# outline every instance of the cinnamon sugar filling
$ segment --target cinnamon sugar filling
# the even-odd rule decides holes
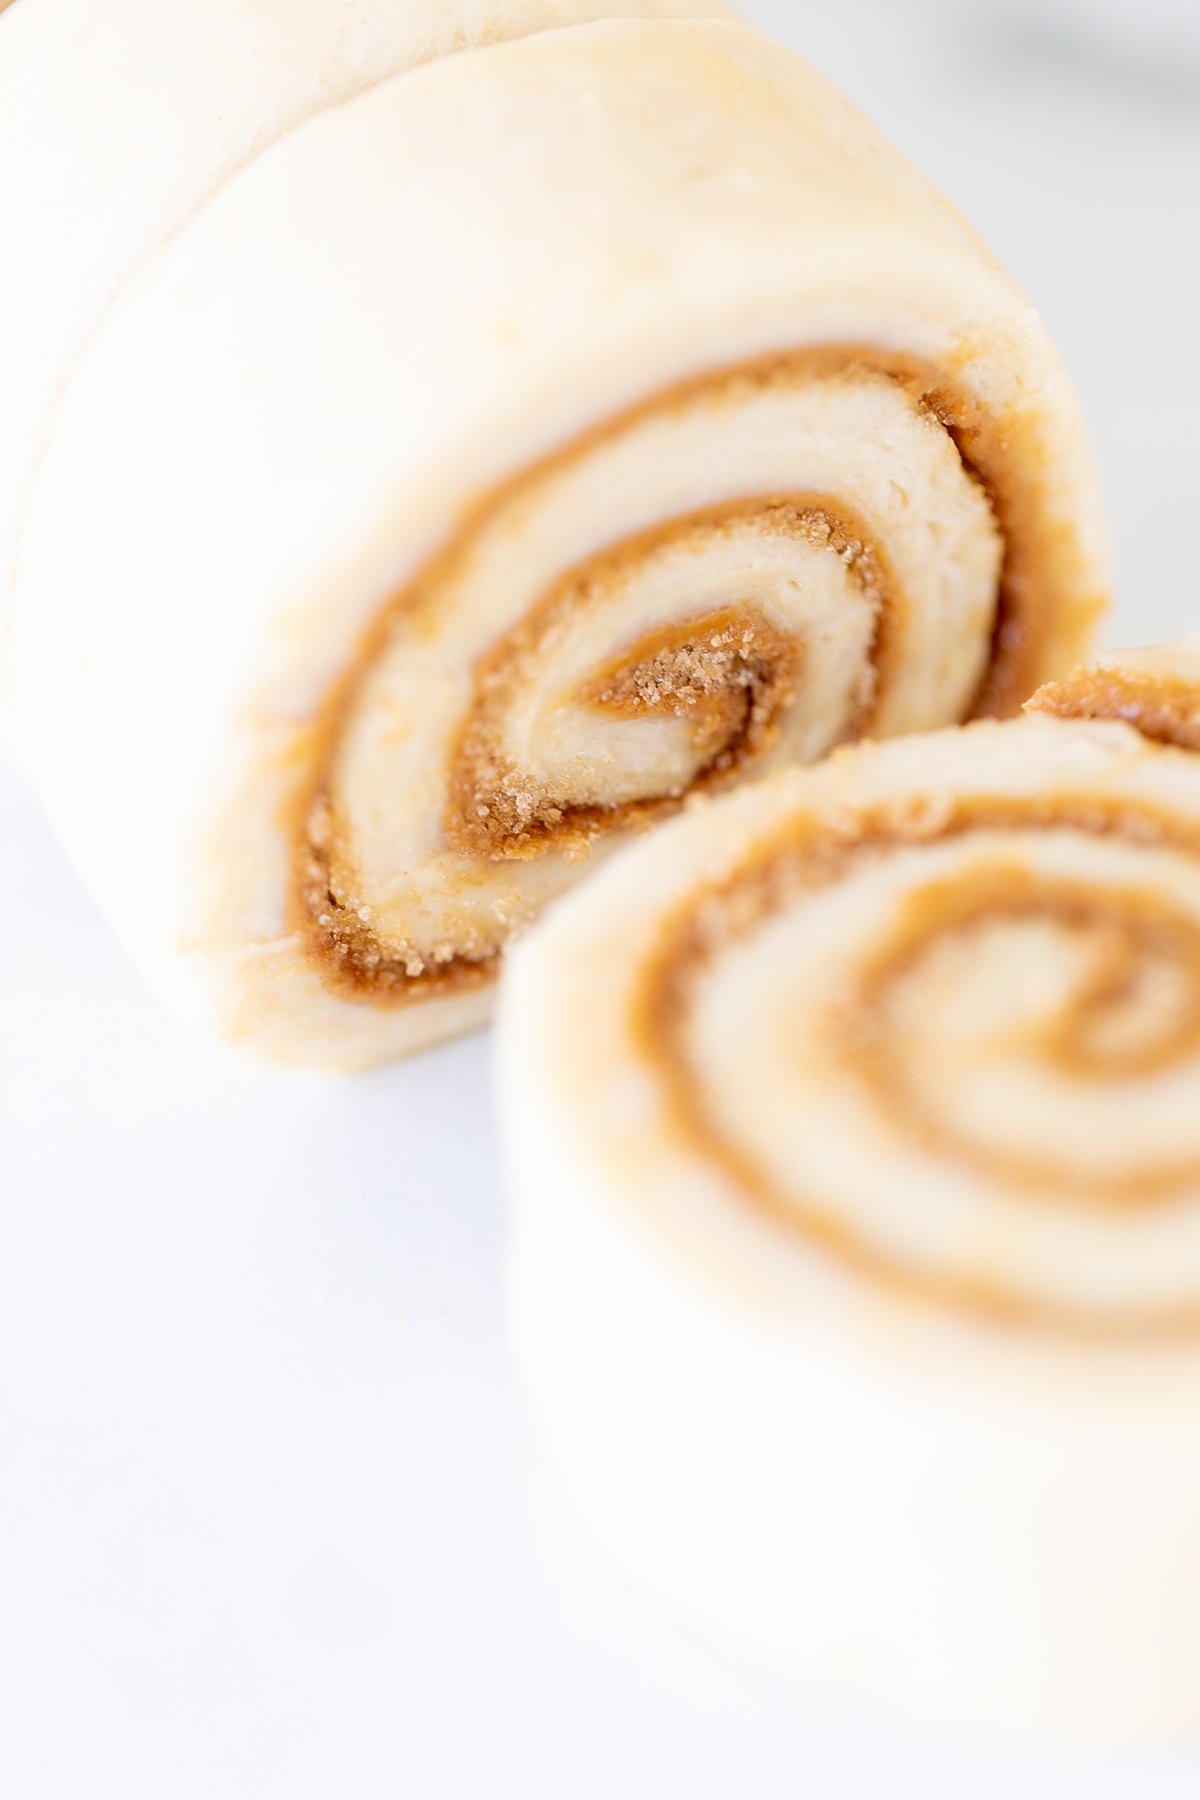
[[[1173,1204],[1200,1187],[1200,1154],[1141,1174],[1082,1174],[1047,1154],[1029,1159],[1015,1149],[983,1152],[922,1088],[903,1029],[909,985],[948,943],[979,955],[972,935],[1004,925],[1033,922],[1060,930],[1088,954],[1086,972],[1056,1015],[1025,1031],[1013,1046],[1046,1068],[1079,1079],[1138,1081],[1181,1066],[1200,1052],[1200,921],[1147,887],[1104,888],[1038,874],[1019,861],[993,855],[979,868],[916,888],[865,960],[844,1010],[829,1025],[829,1049],[901,1137],[984,1177],[1005,1179],[1016,1203],[1059,1205],[1132,1216]],[[728,877],[690,896],[665,923],[634,1000],[637,1036],[683,1142],[723,1171],[749,1201],[853,1270],[920,1299],[998,1319],[1100,1336],[1191,1335],[1200,1330],[1200,1304],[1104,1317],[1089,1309],[1043,1303],[1005,1285],[913,1266],[880,1251],[825,1200],[783,1192],[756,1156],[717,1124],[688,1042],[698,985],[718,958],[765,927],[789,902],[833,886],[875,859],[916,846],[936,846],[980,832],[1058,830],[1182,853],[1200,863],[1200,829],[1155,810],[1066,793],[1042,799],[983,798],[846,813],[835,820],[797,816]]]
[[[577,855],[614,827],[640,826],[676,809],[686,795],[729,783],[776,745],[783,713],[797,698],[805,645],[779,628],[753,598],[640,634],[572,690],[572,700],[605,716],[634,720],[656,714],[686,721],[694,765],[688,778],[652,795],[619,794],[603,803],[573,801],[552,785],[539,784],[503,754],[502,729],[522,682],[550,655],[561,626],[589,606],[602,606],[611,592],[661,550],[685,546],[699,553],[718,536],[742,526],[807,543],[840,558],[875,614],[869,678],[851,730],[860,736],[869,721],[870,704],[894,637],[898,602],[878,552],[869,545],[860,522],[811,497],[743,502],[642,535],[575,571],[477,666],[474,703],[456,748],[445,826],[450,843],[467,854],[498,860],[536,858],[551,841]]]
[[[1150,740],[1193,751],[1200,751],[1200,692],[1193,683],[1150,670],[1112,667],[1083,667],[1038,692],[1024,710],[1070,719],[1110,719],[1126,722]]]
[[[980,494],[1001,546],[981,675],[957,716],[1013,711],[1045,671],[1046,646],[1073,632],[1100,597],[1080,598],[1075,542],[1041,505],[1039,452],[1020,416],[991,419],[947,373],[910,358],[856,346],[831,346],[768,359],[689,380],[608,422],[522,474],[480,503],[454,540],[382,609],[318,720],[307,781],[297,803],[290,914],[326,984],[347,998],[398,1005],[490,981],[505,942],[570,880],[563,867],[615,833],[639,828],[678,807],[690,793],[732,782],[762,766],[800,715],[826,698],[810,633],[791,624],[778,594],[802,587],[811,561],[771,576],[776,588],[764,595],[752,578],[680,606],[675,617],[631,624],[588,665],[574,667],[590,619],[627,604],[664,558],[735,557],[742,541],[773,557],[826,558],[858,610],[863,653],[835,730],[812,754],[871,730],[903,667],[909,598],[888,551],[847,493],[770,492],[686,511],[586,556],[533,597],[510,626],[468,659],[456,722],[429,793],[441,793],[429,846],[400,850],[386,879],[362,868],[343,790],[342,766],[375,701],[372,681],[403,632],[436,633],[446,593],[468,577],[473,559],[508,511],[534,504],[539,488],[579,471],[631,434],[699,406],[736,408],[777,390],[887,384],[917,421],[945,436],[967,488]],[[540,721],[556,709],[579,728],[558,759],[525,754]],[[414,869],[434,851],[446,865],[435,892],[418,891]],[[419,932],[387,919],[387,903],[409,890]],[[577,748],[590,719],[616,747],[590,757]],[[542,692],[558,655],[567,665],[559,690]]]

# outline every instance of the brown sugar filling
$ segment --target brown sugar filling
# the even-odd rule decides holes
[[[775,745],[783,715],[795,698],[804,659],[804,648],[751,601],[724,607],[640,636],[589,677],[574,697],[599,713],[628,718],[654,713],[686,718],[699,767],[685,790],[614,804],[572,805],[505,759],[500,745],[503,723],[518,688],[564,619],[601,601],[664,546],[701,547],[716,535],[746,521],[835,554],[875,605],[876,625],[870,658],[876,695],[886,680],[900,604],[896,584],[858,518],[813,496],[743,500],[640,534],[565,576],[546,599],[500,642],[477,668],[474,703],[456,747],[446,820],[447,841],[466,854],[499,860],[535,858],[551,843],[578,853],[609,830],[645,825],[677,808],[687,793],[709,790],[734,780]],[[866,706],[853,724],[860,736],[870,722]]]
[[[383,1005],[405,1004],[477,986],[494,978],[500,952],[494,943],[444,945],[433,955],[414,956],[380,940],[365,909],[348,902],[339,870],[341,839],[331,775],[365,680],[400,621],[436,607],[439,592],[504,504],[642,421],[706,397],[736,396],[766,383],[883,374],[950,435],[965,469],[988,497],[1003,542],[1003,556],[990,661],[969,716],[1012,713],[1054,664],[1054,646],[1100,608],[1101,595],[1081,596],[1078,550],[1071,532],[1048,516],[1040,495],[1042,457],[1031,427],[1016,413],[993,419],[951,374],[912,357],[855,345],[832,345],[771,357],[689,379],[609,420],[483,499],[450,544],[382,608],[317,719],[308,776],[296,798],[289,916],[326,984],[345,998]],[[610,806],[565,806],[498,755],[495,724],[554,610],[577,604],[590,585],[610,580],[623,560],[643,558],[679,534],[721,530],[730,518],[756,518],[822,543],[844,557],[854,578],[880,601],[872,670],[876,695],[885,691],[893,645],[888,627],[905,603],[892,581],[884,548],[871,542],[844,497],[771,495],[670,521],[573,569],[498,642],[475,671],[474,698],[450,773],[444,836],[452,848],[489,862],[530,859],[553,846],[581,855],[599,835],[644,824],[683,801],[677,793]],[[677,634],[648,634],[588,682],[587,704],[623,717],[653,710],[689,719],[701,765],[689,791],[736,779],[767,751],[802,676],[803,644],[787,639],[749,599],[723,613],[705,612]],[[869,707],[854,729],[869,730]]]
[[[638,640],[600,680],[590,682],[583,698],[592,707],[624,718],[663,712],[686,720],[701,767],[686,791],[698,791],[730,778],[754,758],[763,755],[777,736],[780,716],[793,699],[802,658],[799,646],[750,609],[736,612],[727,609]],[[563,802],[504,758],[488,728],[492,709],[503,712],[503,687],[487,690],[487,706],[478,709],[459,743],[446,834],[456,850],[497,860],[533,858],[550,842],[579,851],[614,826],[646,822],[678,805],[683,792],[666,793],[651,800],[582,805]]]
[[[1152,672],[1126,668],[1084,667],[1038,691],[1024,709],[1070,719],[1111,719],[1128,723],[1149,740],[1200,752],[1200,690],[1193,683]]]
[[[831,820],[797,816],[728,877],[690,896],[665,923],[634,1000],[636,1032],[682,1141],[721,1169],[754,1205],[861,1274],[916,1298],[1010,1323],[1030,1324],[1100,1336],[1189,1336],[1200,1331],[1200,1305],[1108,1318],[1081,1309],[1043,1304],[1001,1285],[914,1268],[888,1258],[818,1197],[783,1194],[763,1167],[716,1124],[688,1050],[688,1029],[698,981],[723,951],[753,934],[793,898],[832,886],[864,861],[915,845],[941,843],[980,831],[1059,829],[1177,851],[1200,860],[1200,828],[1129,803],[1066,794],[1033,800],[963,799],[946,807],[869,810]],[[898,985],[937,941],[987,920],[1045,918],[1105,939],[1092,975],[1035,1046],[1051,1065],[1070,1072],[1133,1079],[1161,1071],[1200,1046],[1200,925],[1152,891],[1095,892],[1080,882],[1041,879],[1017,863],[923,888],[902,909],[892,934],[865,967],[830,1050],[856,1070],[887,1117],[923,1145],[989,1175],[1004,1174],[1034,1204],[1053,1183],[1063,1204],[1133,1211],[1172,1203],[1186,1188],[1200,1186],[1200,1160],[1159,1171],[1143,1180],[1073,1180],[1061,1169],[986,1155],[932,1113],[912,1081],[902,1046],[887,1033],[888,1004]],[[1102,1029],[1111,1011],[1127,1002],[1146,958],[1167,964],[1183,984],[1182,1002],[1153,1040],[1139,1045],[1108,1037]]]

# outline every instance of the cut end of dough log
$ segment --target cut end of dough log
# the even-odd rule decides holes
[[[1095,488],[1074,400],[1042,326],[961,221],[816,74],[739,26],[634,22],[582,26],[462,54],[408,73],[294,131],[227,185],[127,286],[68,385],[28,518],[18,595],[17,678],[26,760],[64,838],[119,929],[156,981],[207,1028],[276,1060],[363,1067],[478,1022],[507,943],[608,851],[697,797],[842,745],[1009,711],[1082,654],[1107,585]]]
[[[340,992],[389,1006],[432,997],[488,978],[507,939],[570,881],[601,840],[646,827],[697,795],[784,761],[812,761],[846,740],[955,721],[978,710],[1009,710],[1031,684],[1047,635],[1080,628],[1085,613],[1061,578],[1061,536],[1038,517],[1030,447],[996,440],[978,408],[933,369],[853,347],[818,349],[696,379],[591,432],[493,495],[370,627],[358,660],[326,706],[297,845],[292,907],[327,978]],[[773,489],[622,533],[643,516],[664,458],[718,487],[737,482],[740,447],[751,440]],[[414,870],[412,786],[418,750],[442,764],[436,846]],[[603,497],[602,547],[561,572],[543,551],[574,513],[586,519]],[[789,488],[788,441],[824,439],[842,468],[820,493]],[[435,710],[465,653],[472,672],[457,718]],[[512,623],[495,635],[496,598],[508,588]],[[890,458],[874,447],[886,432],[897,444]],[[939,563],[926,561],[930,533],[937,534]]]
[[[733,1635],[793,1667],[849,1681],[934,1712],[1024,1731],[1127,1741],[1194,1733],[1200,1722],[1200,1584],[1193,1550],[1200,1468],[1190,1426],[1200,1393],[1200,767],[1178,726],[1200,662],[1195,642],[1112,656],[1038,697],[1038,716],[841,750],[817,769],[789,771],[695,809],[568,899],[514,951],[502,998],[497,1061],[511,1190],[513,1321],[531,1396],[580,1500],[630,1557]]]

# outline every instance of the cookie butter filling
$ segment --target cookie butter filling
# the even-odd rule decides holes
[[[725,1171],[751,1204],[860,1270],[947,1305],[1095,1333],[1200,1332],[1200,1291],[1194,1275],[1200,1226],[1190,1200],[1200,1185],[1200,831],[1192,817],[1068,790],[1005,800],[987,794],[793,817],[726,879],[695,892],[666,922],[634,1001],[640,1037],[682,1139]]]
[[[578,863],[698,793],[783,762],[810,762],[864,731],[881,737],[958,721],[982,707],[1008,708],[1025,696],[1031,642],[1058,622],[1053,532],[1037,516],[1037,470],[1022,465],[1018,432],[993,429],[945,379],[906,359],[831,348],[698,378],[618,418],[523,474],[481,504],[453,540],[384,610],[322,718],[296,852],[293,911],[326,980],[349,995],[389,1005],[489,978],[502,945],[578,875]]]

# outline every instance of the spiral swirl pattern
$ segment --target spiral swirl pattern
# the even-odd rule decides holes
[[[682,1196],[703,1173],[735,1238],[754,1239],[757,1217],[783,1261],[934,1305],[953,1315],[1130,1342],[1200,1334],[1200,1117],[1193,1102],[1200,1076],[1200,762],[1111,722],[1036,717],[842,750],[819,769],[788,772],[706,808],[613,873],[591,908],[577,906],[572,953],[551,951],[572,1017],[587,1016],[608,1057],[643,1091],[645,1170],[620,1181]],[[614,1099],[607,1086],[583,1103],[562,1041],[571,1125],[589,1130]]]
[[[1200,1633],[1194,1535],[1200,1468],[1193,1431],[1200,1370],[1200,759],[1163,738],[1165,720],[1185,718],[1195,670],[1178,649],[1121,656],[1061,684],[1037,716],[856,747],[695,808],[562,904],[516,949],[502,999],[498,1062],[515,1230],[510,1283],[518,1350],[538,1413],[587,1509],[628,1554],[710,1619],[786,1664],[852,1678],[944,1713],[1094,1737],[1194,1730],[1200,1715]],[[1144,733],[1084,709],[1127,703],[1136,666]]]
[[[515,480],[480,507],[463,532],[385,611],[329,708],[297,852],[297,914],[334,985],[391,1004],[486,979],[505,940],[573,879],[579,858],[678,807],[685,798],[782,763],[815,761],[846,740],[956,722],[979,708],[1008,710],[1026,689],[1055,607],[1053,547],[1027,524],[1026,472],[943,376],[906,358],[841,347],[781,357],[693,381],[630,412]]]
[[[638,1003],[648,1054],[681,1127],[754,1203],[856,1267],[955,1307],[1097,1333],[1194,1332],[1200,1328],[1195,1271],[1200,1130],[1193,1099],[1200,1073],[1200,772],[1174,754],[1158,758],[1106,727],[1059,730],[1029,723],[962,739],[931,738],[903,762],[869,751],[784,809],[777,827],[730,875],[681,904],[646,969]]]

